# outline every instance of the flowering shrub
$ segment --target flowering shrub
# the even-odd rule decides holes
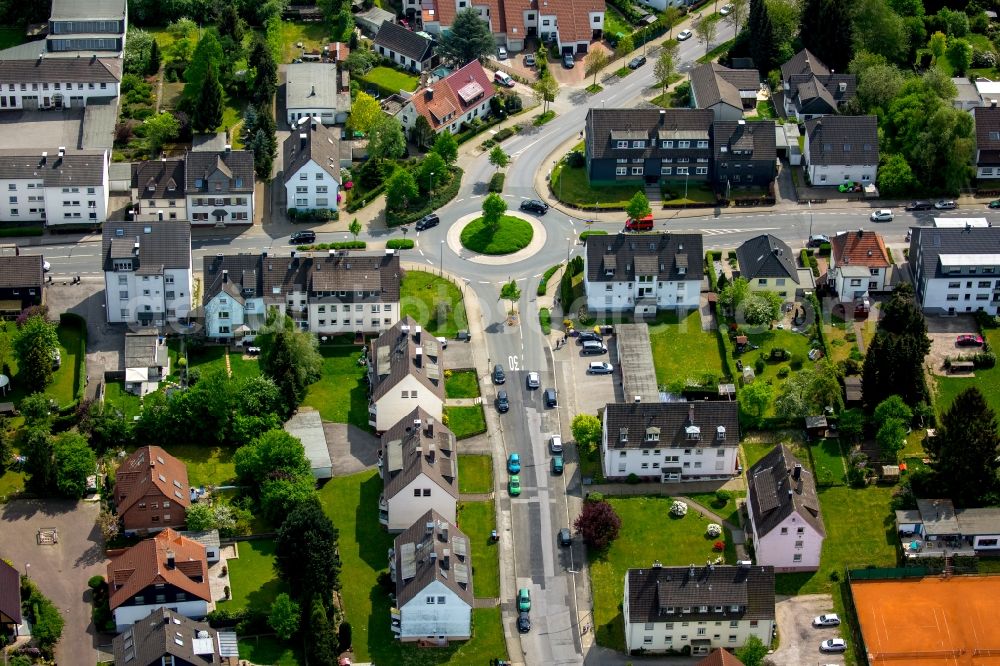
[[[676,516],[681,517],[685,516],[688,510],[687,504],[681,501],[674,501],[671,506],[670,510],[670,514]]]
[[[722,541],[716,541],[713,545],[713,550],[716,552],[720,552],[724,550],[725,546],[724,542]]]
[[[722,530],[721,526],[717,524],[712,523],[707,526],[706,532],[709,537],[714,538],[718,537],[722,534]]]

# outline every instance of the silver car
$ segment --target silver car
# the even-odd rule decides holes
[[[540,387],[540,376],[538,372],[531,371],[527,374],[526,381],[526,385],[528,389],[536,389]]]

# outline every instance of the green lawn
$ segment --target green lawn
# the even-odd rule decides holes
[[[839,440],[835,438],[821,440],[809,446],[814,463],[815,477],[817,484],[824,486],[837,485],[837,486],[846,484],[846,472],[843,454]]]
[[[459,454],[458,459],[458,469],[459,489],[460,493],[489,493],[494,489],[493,478],[492,457],[488,455],[466,454]]]
[[[306,51],[321,50],[323,46],[329,43],[329,29],[326,22],[295,22],[282,20],[281,28],[282,50],[282,63],[290,63],[295,59],[301,57],[303,50],[296,46],[301,41]]]
[[[945,413],[959,393],[970,387],[975,386],[980,389],[990,407],[1000,415],[1000,365],[993,368],[975,370],[975,378],[960,378],[948,376],[934,376],[934,382],[937,387],[936,407],[939,414]],[[991,349],[996,350],[1000,349],[1000,329],[986,329],[984,335]]]
[[[606,9],[604,29],[605,34],[609,36],[614,36],[619,33],[626,35],[632,34],[633,28],[621,13],[609,5]]]
[[[24,489],[25,479],[25,474],[20,471],[16,471],[8,469],[2,474],[0,474],[0,503],[5,502],[7,497],[12,494],[20,492]]]
[[[473,613],[474,637],[469,641],[443,649],[428,650],[411,645],[403,645],[394,639],[390,626],[389,610],[391,606],[389,598],[377,585],[377,575],[388,568],[386,554],[394,541],[378,521],[378,499],[383,487],[377,472],[373,470],[331,480],[319,492],[325,510],[339,530],[339,552],[342,562],[342,596],[346,618],[352,624],[354,661],[407,666],[421,666],[425,664],[483,664],[492,658],[507,658],[499,608],[477,609]]]
[[[664,205],[675,205],[698,203],[713,203],[717,202],[717,197],[710,185],[702,182],[666,181],[661,186],[664,196]]]
[[[400,70],[384,66],[377,66],[360,78],[363,89],[370,86],[378,87],[382,93],[387,95],[398,94],[401,90],[411,92],[415,90],[419,82],[419,78]]]
[[[26,41],[26,34],[24,28],[8,27],[0,27],[0,49],[5,49],[22,44]]]
[[[488,226],[482,217],[476,218],[461,231],[461,242],[463,246],[475,252],[490,255],[502,255],[514,253],[528,246],[533,238],[533,230],[530,223],[517,217],[504,215],[495,229]]]
[[[622,525],[618,539],[603,553],[588,551],[594,610],[594,623],[598,644],[624,651],[624,631],[621,604],[625,574],[628,568],[651,566],[656,559],[666,566],[684,566],[693,562],[701,564],[718,556],[713,550],[715,540],[706,536],[706,527],[711,521],[700,517],[691,507],[684,518],[669,517],[671,498],[638,496],[623,498],[607,498],[621,519]],[[733,563],[735,559],[730,547],[725,554],[727,563]],[[732,540],[726,535],[727,545]]]
[[[365,367],[357,364],[362,352],[359,346],[321,345],[318,349],[323,357],[323,369],[321,379],[308,387],[307,393],[303,405],[317,409],[324,421],[339,423],[350,423],[364,430],[368,430],[368,402],[366,384],[364,383]]]
[[[212,485],[231,485],[235,480],[235,465],[233,461],[234,448],[212,447],[183,444],[174,444],[166,447],[167,452],[186,463],[188,474],[189,484],[196,487]]]
[[[267,539],[239,542],[239,558],[228,562],[232,600],[217,603],[219,607],[234,610],[251,608],[268,613],[271,604],[278,594],[289,591],[287,585],[279,579],[274,567],[275,561],[275,541]]]
[[[259,361],[255,358],[244,358],[243,354],[239,353],[231,353],[229,356],[233,380],[239,380],[259,376],[261,372]]]
[[[134,416],[138,416],[141,411],[141,400],[138,396],[124,391],[124,382],[109,382],[105,384],[105,391],[104,404],[108,407],[113,407],[121,411],[124,416],[127,420],[132,420]]]
[[[458,506],[458,526],[471,541],[471,554],[473,570],[473,590],[476,598],[496,598],[500,595],[498,547],[489,537],[496,526],[494,501],[483,502],[460,502]]]
[[[86,376],[85,360],[80,358],[79,351],[81,347],[81,332],[76,326],[60,324],[57,329],[61,359],[60,367],[52,373],[52,382],[44,390],[63,407],[73,404],[77,389],[81,388]],[[18,404],[26,395],[18,379],[18,366],[13,347],[13,337],[16,330],[15,321],[2,321],[0,325],[0,364],[6,364],[11,370],[11,388],[3,397],[3,401]]]
[[[771,100],[765,100],[763,101],[758,101],[756,105],[756,118],[761,119],[773,119],[777,117]]]
[[[401,285],[400,304],[402,316],[412,317],[428,335],[450,338],[454,338],[459,330],[468,328],[468,321],[461,292],[458,286],[449,280],[439,277],[427,272],[410,270],[405,272]]]
[[[299,666],[305,662],[300,649],[288,647],[282,643],[275,636],[255,636],[257,637],[240,638],[238,644],[240,660],[247,660],[255,664],[266,664],[272,666]]]
[[[809,338],[804,335],[787,330],[773,329],[767,331],[747,334],[750,343],[759,346],[760,350],[752,350],[740,356],[745,365],[753,366],[759,357],[763,357],[765,361],[765,370],[761,373],[757,373],[755,381],[770,381],[775,387],[774,394],[775,398],[779,395],[781,386],[785,380],[778,377],[778,373],[782,367],[789,367],[789,361],[771,362],[770,357],[772,349],[781,348],[787,350],[792,357],[797,357],[803,361],[803,367],[809,367],[813,364],[808,360],[807,355],[810,349]],[[773,415],[773,403],[768,408],[767,415]]]
[[[649,332],[657,384],[678,392],[687,384],[705,384],[708,375],[714,378],[712,384],[725,375],[716,332],[702,330],[699,310],[693,310],[678,317],[678,313],[668,312],[658,315],[656,322],[649,325]]]
[[[636,192],[644,191],[643,184],[639,182],[624,183],[620,185],[593,185],[589,183],[585,167],[573,168],[561,163],[553,170],[551,177],[551,190],[558,199],[570,205],[582,205],[601,208],[623,208]]]
[[[854,336],[852,324],[834,317],[829,323],[824,323],[823,326],[824,335],[827,339],[831,354],[830,358],[832,362],[837,363],[843,360],[850,358],[853,350],[858,349]]]
[[[687,493],[686,496],[693,501],[698,503],[705,508],[719,516],[724,520],[732,525],[739,526],[738,510],[737,505],[737,498],[745,498],[747,491],[724,491],[725,495],[721,498],[714,493]]]
[[[464,398],[475,398],[480,396],[480,390],[477,375],[475,370],[453,371],[450,377],[446,377],[445,386],[447,398],[459,399]]]
[[[448,421],[447,425],[458,440],[485,432],[486,428],[484,413],[481,405],[473,406],[444,406],[444,414]]]
[[[766,442],[764,443],[742,442],[741,446],[743,455],[744,469],[748,469],[755,464],[774,448],[775,444]]]

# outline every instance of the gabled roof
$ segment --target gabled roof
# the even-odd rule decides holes
[[[631,281],[638,275],[655,275],[660,280],[701,280],[703,275],[703,240],[701,234],[684,234],[666,233],[635,235],[621,233],[613,236],[593,236],[588,239],[586,250],[587,254],[587,281],[593,283]]]
[[[286,109],[334,109],[348,111],[347,107],[338,109],[338,100],[343,107],[345,101],[338,97],[337,74],[337,67],[335,63],[312,62],[286,64],[286,86],[285,91]]]
[[[409,483],[422,474],[435,483],[456,499],[458,498],[456,440],[454,434],[442,424],[437,422],[422,408],[418,407],[382,435],[382,458],[385,498],[390,499],[406,488]]]
[[[207,255],[203,256],[203,305],[207,305],[220,293],[224,292],[243,305],[247,298],[262,298],[262,254],[239,254],[217,256]]]
[[[52,82],[83,83],[118,83],[122,77],[122,69],[121,60],[114,58],[102,58],[94,57],[86,58],[36,57],[31,59],[14,59],[0,60],[0,81],[9,82]]]
[[[408,316],[401,319],[390,329],[384,332],[371,343],[371,352],[369,358],[372,379],[371,390],[372,401],[376,401],[394,389],[396,385],[406,377],[413,376],[443,402],[444,398],[444,385],[443,350],[439,342],[432,336],[423,332],[417,333],[418,324]],[[417,352],[419,348],[422,352],[418,358]]]
[[[110,606],[112,611],[153,584],[161,583],[171,585],[193,598],[211,601],[208,577],[208,568],[205,547],[167,527],[153,538],[144,540],[112,559],[108,565],[108,581],[111,593]],[[173,564],[169,563],[172,556]]]
[[[721,102],[742,111],[743,105],[740,91],[757,91],[760,87],[760,79],[758,71],[754,69],[731,69],[714,62],[704,64],[692,70],[690,76],[691,87],[693,98],[697,100],[698,108],[709,108]]]
[[[285,183],[298,178],[298,171],[312,161],[321,168],[335,181],[339,184],[341,180],[340,167],[341,144],[339,135],[319,123],[306,118],[297,128],[293,128],[283,143],[283,170]]]
[[[976,135],[976,147],[977,153],[976,157],[978,165],[987,165],[1000,164],[1000,107],[977,107],[973,109]]]
[[[165,452],[160,446],[151,445],[139,448],[120,464],[116,473],[115,498],[117,512],[121,515],[127,512],[141,499],[152,493],[157,493],[185,508],[190,505],[188,477],[185,463]]]
[[[415,111],[427,119],[432,128],[436,130],[451,123],[470,109],[490,99],[496,93],[491,79],[478,60],[474,60],[439,81],[416,91],[411,98]]]
[[[176,197],[183,198],[185,194],[184,159],[164,159],[134,163],[132,170],[132,182],[131,187],[137,190],[138,199],[159,199]]]
[[[780,444],[750,468],[747,474],[749,509],[753,515],[758,539],[768,534],[793,513],[798,515],[821,535],[826,535],[824,527],[813,474],[797,460],[786,445]]]
[[[590,42],[593,35],[593,27],[590,21],[590,12],[605,12],[605,0],[547,0],[547,4],[541,13],[555,15],[560,39],[563,43],[572,42]]]
[[[189,151],[186,155],[186,180],[185,187],[188,195],[201,193],[216,195],[234,193],[254,193],[254,168],[252,152],[245,150],[221,151]],[[220,171],[229,181],[228,186],[217,192],[209,192],[207,178]]]
[[[114,638],[112,645],[116,666],[149,666],[162,663],[163,657],[170,656],[175,660],[190,664],[221,664],[219,633],[204,622],[197,622],[166,608],[158,608]]]
[[[809,143],[809,159],[811,164],[824,165],[877,165],[879,161],[879,148],[877,120],[872,114],[863,116],[829,116],[806,120],[806,139]]]
[[[373,40],[375,46],[380,46],[418,62],[422,62],[432,56],[433,42],[425,37],[398,24],[387,21],[382,24]]]
[[[652,449],[668,447],[701,447],[738,446],[740,439],[738,406],[732,401],[699,401],[695,402],[637,403],[608,403],[605,412],[605,422],[606,436],[609,449]]]
[[[696,666],[744,666],[743,662],[730,652],[722,648],[718,648],[695,665]]]
[[[830,74],[830,70],[813,54],[807,49],[803,49],[781,66],[781,75],[783,81],[787,81],[794,75],[825,76]]]
[[[741,276],[751,280],[759,278],[789,278],[798,285],[799,280],[793,252],[784,241],[770,234],[763,234],[747,240],[737,248],[736,252]]]
[[[923,227],[912,227],[911,249],[909,261],[914,270],[914,275],[923,278],[946,278],[949,274],[943,270],[945,266],[942,262],[942,257],[949,261],[956,256],[968,256],[982,263],[992,265],[994,272],[986,275],[996,275],[1000,266],[1000,261],[996,261],[1000,256],[1000,227],[939,228]],[[922,263],[918,270],[916,264],[918,259]]]
[[[48,148],[27,153],[24,149],[0,149],[0,180],[41,180],[45,187],[103,187],[107,164],[107,153],[102,150],[80,150],[68,149],[63,156],[59,157],[57,148]],[[47,152],[46,156],[42,158],[42,152]]]
[[[628,615],[625,619],[626,625],[676,621],[775,620],[774,568],[770,566],[691,565],[687,566],[664,567],[655,565],[647,569],[628,569],[626,577],[626,593],[628,597]],[[701,611],[701,606],[707,606],[707,611]]]
[[[465,534],[431,509],[417,520],[394,540],[394,553],[396,573],[396,607],[401,608],[418,595],[430,584],[437,581],[449,588],[471,608],[474,601],[471,558],[471,544]]]
[[[109,221],[103,224],[102,252],[105,271],[114,271],[113,259],[132,258],[134,271],[149,274],[156,274],[165,269],[185,269],[191,267],[191,227],[187,223],[175,221],[155,221],[145,222],[123,221]]]
[[[399,254],[330,251],[313,253],[296,253],[291,257],[262,255],[260,261],[260,271],[262,278],[262,294],[266,303],[284,303],[288,294],[295,292],[308,292],[310,302],[333,303],[395,302],[399,301],[401,273]]]
[[[831,251],[834,267],[843,267],[848,265],[861,266],[869,268],[884,268],[890,265],[888,254],[883,238],[878,233],[868,230],[860,229],[856,231],[839,233],[831,239]]]
[[[616,152],[611,134],[623,131],[636,132],[636,138],[646,138],[646,149],[629,150],[625,156],[636,157],[650,153],[655,149],[657,139],[673,139],[708,140],[715,113],[709,109],[672,109],[590,108],[586,120],[586,153],[595,159],[620,157],[623,151]]]
[[[840,106],[855,96],[857,84],[855,75],[834,73],[820,76],[812,75],[793,75],[788,82],[789,94],[801,113],[813,114],[830,113],[836,113]]]
[[[1,255],[0,260],[0,288],[4,289],[19,288],[35,288],[41,290],[43,286],[43,267],[44,259],[42,255],[21,255],[17,256]]]
[[[713,123],[712,129],[714,153],[717,160],[725,160],[730,158],[736,160],[751,159],[757,161],[774,162],[777,155],[775,122],[770,120],[747,121],[727,120],[718,120]]]
[[[20,591],[20,576],[17,570],[2,560],[0,560],[0,622],[6,617],[19,625],[22,621]]]

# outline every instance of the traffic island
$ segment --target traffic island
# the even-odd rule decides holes
[[[481,216],[474,219],[465,226],[461,233],[460,238],[462,246],[469,250],[482,254],[495,256],[512,254],[526,248],[531,242],[534,235],[531,223],[518,217],[507,215],[503,215],[495,227],[489,226]]]

